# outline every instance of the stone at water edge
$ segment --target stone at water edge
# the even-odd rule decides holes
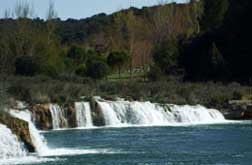
[[[13,117],[6,113],[0,115],[0,123],[4,124],[5,125],[16,135],[19,140],[23,142],[26,149],[30,152],[35,152],[35,147],[33,143],[32,142],[29,130],[29,126],[27,122],[24,121]]]
[[[236,120],[252,120],[252,101],[250,100],[230,100],[229,103],[228,107],[224,114],[227,119]]]
[[[50,104],[37,104],[33,106],[32,107],[32,108],[28,110],[32,112],[35,118],[34,121],[35,119],[35,124],[38,129],[43,130],[51,130],[53,128],[52,123],[52,116],[50,110]]]
[[[76,115],[76,111],[74,105],[75,104],[69,104],[64,107],[65,108],[66,108],[68,119],[67,117],[68,122],[68,126],[71,128],[73,128],[77,127]]]

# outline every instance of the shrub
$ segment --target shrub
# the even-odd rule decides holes
[[[15,63],[16,75],[29,76],[34,76],[37,72],[38,74],[39,69],[40,69],[39,65],[34,57],[28,56],[22,56],[17,58]]]
[[[8,88],[7,92],[12,96],[18,100],[26,101],[30,101],[31,99],[30,91],[28,87],[22,85],[18,85],[16,86],[12,86]]]
[[[84,64],[80,64],[82,65],[79,65],[75,71],[75,74],[81,76],[85,76],[86,72],[86,65]]]
[[[156,81],[160,80],[162,76],[162,72],[160,68],[161,67],[155,66],[157,65],[152,65],[150,68],[149,73],[148,71],[147,76],[148,80],[152,81]]]
[[[94,79],[102,79],[108,75],[109,71],[109,66],[104,62],[100,60],[94,60],[87,64],[87,66],[86,75]]]
[[[117,67],[118,69],[119,80],[121,77],[121,70],[124,65],[126,65],[130,58],[130,56],[126,53],[122,51],[114,51],[110,53],[107,59],[107,63],[112,67]]]
[[[155,64],[160,67],[163,72],[167,74],[176,74],[178,69],[179,52],[177,43],[174,41],[165,41],[167,42],[163,42],[155,46],[152,53],[153,59]]]

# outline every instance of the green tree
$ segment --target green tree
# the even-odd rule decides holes
[[[219,28],[222,24],[229,6],[229,0],[203,0],[204,12],[204,13],[202,17],[200,22],[201,26],[201,28],[203,31],[207,31],[213,29]]]
[[[79,64],[81,63],[85,63],[88,57],[87,56],[86,50],[80,46],[74,45],[72,45],[69,49],[67,53],[67,57],[71,59],[75,62]]]
[[[107,59],[107,63],[111,66],[113,67],[111,68],[117,67],[118,69],[118,74],[120,80],[121,77],[121,70],[123,66],[127,64],[130,58],[130,56],[126,53],[123,51],[114,51],[110,53]]]
[[[159,67],[156,65],[152,65],[151,67],[150,65],[149,73],[148,71],[147,76],[148,80],[153,81],[157,81],[161,79],[162,77],[162,72],[160,68],[161,67]]]
[[[98,79],[102,79],[108,75],[109,71],[109,66],[104,62],[100,60],[93,60],[95,61],[91,61],[87,64],[86,73],[87,76],[92,78],[96,80]]]
[[[37,63],[35,58],[31,56],[22,56],[16,59],[15,67],[16,69],[16,73],[17,75],[28,76],[33,76],[37,73],[39,72],[39,67],[38,63]]]
[[[80,64],[82,65],[79,65],[75,71],[75,75],[76,74],[80,76],[86,76],[86,65],[84,64]]]
[[[228,74],[227,62],[226,61],[221,53],[217,47],[215,43],[214,44],[213,42],[210,50],[210,54],[212,66],[212,70],[214,77],[219,78],[223,77],[223,78],[227,76]]]
[[[165,41],[160,44],[156,45],[153,50],[153,54],[152,52],[154,63],[158,66],[159,66],[162,71],[167,74],[174,74],[177,72],[178,66],[179,55],[178,46],[176,42],[174,41]]]

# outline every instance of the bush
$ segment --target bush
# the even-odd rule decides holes
[[[160,67],[163,72],[167,74],[176,74],[178,69],[179,52],[177,43],[174,41],[165,41],[167,42],[163,42],[155,46],[152,53],[153,59],[155,64]]]
[[[113,67],[117,67],[118,69],[119,80],[121,77],[121,70],[124,65],[126,65],[130,58],[130,56],[126,53],[122,51],[114,51],[110,53],[107,59],[107,63],[111,66]]]
[[[25,101],[30,101],[31,99],[30,91],[29,88],[22,85],[18,85],[16,86],[12,86],[8,88],[7,92],[12,96],[14,96],[15,99]]]
[[[84,64],[80,64],[82,65],[79,65],[75,71],[75,74],[81,76],[85,76],[86,72],[86,65]]]
[[[81,47],[76,45],[72,45],[68,51],[67,53],[67,57],[73,60],[78,63],[81,63],[86,61],[87,60],[87,56],[86,51],[85,49]]]
[[[28,56],[21,56],[23,57],[19,57],[16,59],[15,66],[15,71],[16,75],[29,76],[33,76],[37,73],[38,73],[40,68],[38,63],[34,57]]]
[[[147,76],[148,80],[152,81],[156,81],[160,80],[162,76],[162,72],[160,68],[161,67],[155,66],[157,65],[152,65],[150,68],[149,73],[148,71]]]
[[[87,68],[86,72],[87,76],[88,76],[94,79],[102,79],[108,75],[109,71],[109,67],[105,62],[98,60],[94,60],[87,64]]]

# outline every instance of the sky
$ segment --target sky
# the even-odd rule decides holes
[[[57,12],[58,17],[64,20],[68,18],[80,19],[81,18],[86,18],[102,12],[108,14],[110,14],[121,9],[126,9],[132,6],[134,7],[141,8],[144,6],[152,6],[157,4],[161,1],[159,0],[51,0],[54,4],[55,5],[55,9]],[[7,9],[12,10],[18,2],[31,2],[34,8],[35,17],[45,18],[47,13],[50,0],[0,0],[0,17],[4,17],[4,11]],[[175,0],[179,3],[183,2],[185,0]]]

